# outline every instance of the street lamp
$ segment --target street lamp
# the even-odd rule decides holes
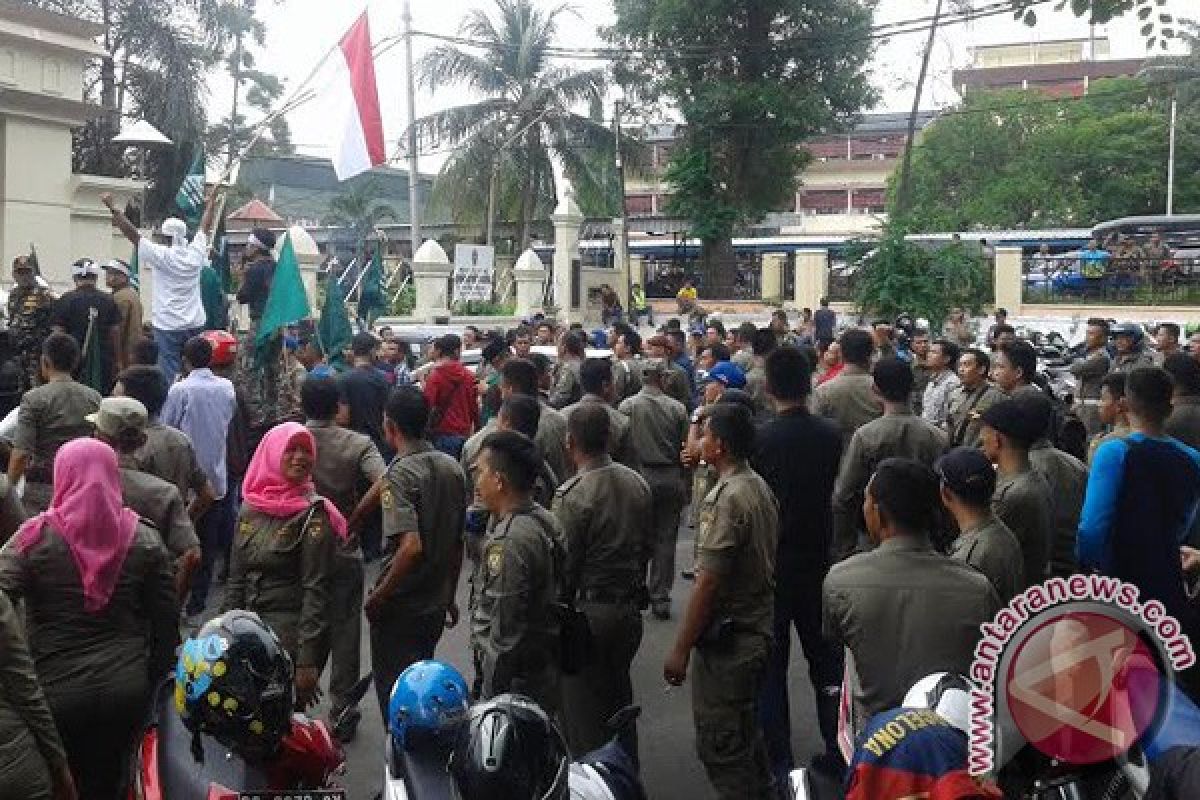
[[[1166,65],[1154,65],[1142,68],[1136,75],[1140,78],[1175,78],[1172,88],[1169,116],[1169,130],[1167,178],[1166,215],[1173,216],[1176,130],[1177,124],[1177,100],[1178,90],[1177,85],[1179,81],[1200,78],[1200,68]]]
[[[156,146],[173,145],[172,141],[147,121],[139,120],[113,138],[112,143],[138,147],[139,151],[139,176],[142,180],[141,205],[141,223],[144,228],[148,223],[146,216],[146,189],[148,182],[147,158],[149,147]]]

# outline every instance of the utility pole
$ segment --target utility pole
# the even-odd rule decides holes
[[[633,279],[628,250],[628,225],[625,196],[626,188],[623,161],[621,150],[621,131],[620,127],[621,111],[621,101],[615,101],[613,114],[614,158],[619,193],[618,202],[619,240],[617,244],[620,257],[620,266],[626,271],[626,306],[631,305]]]
[[[420,227],[420,213],[418,195],[418,185],[419,181],[417,139],[415,127],[415,86],[413,66],[413,44],[410,0],[404,0],[403,9],[403,22],[405,42],[405,52],[407,75],[407,120],[408,124],[407,139],[409,174],[410,232],[412,253],[414,258],[422,242]]]
[[[943,0],[937,0],[935,11],[930,25],[928,38],[922,60],[913,99],[913,103],[908,122],[904,154],[896,195],[896,209],[893,216],[899,218],[907,211],[910,183],[910,170],[912,155],[916,134],[916,122],[931,55],[943,6]]]
[[[1177,112],[1177,89],[1172,94],[1170,109],[1169,130],[1169,142],[1168,163],[1167,182],[1166,215],[1173,216],[1173,204],[1175,169],[1175,155]]]

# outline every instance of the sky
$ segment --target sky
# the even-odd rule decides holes
[[[266,47],[256,54],[259,68],[283,78],[290,90],[303,81],[365,8],[369,10],[373,42],[396,36],[402,31],[401,2],[388,0],[281,0],[275,3],[260,1],[260,15],[268,29]],[[942,28],[937,38],[921,108],[939,108],[954,104],[959,99],[951,84],[951,70],[970,64],[970,46],[1088,37],[1089,25],[1067,12],[1054,12],[1051,2],[1038,8],[1039,24],[1031,29],[1007,14]],[[877,110],[906,111],[911,107],[925,31],[885,40],[877,49],[871,68],[872,80],[882,94]],[[312,82],[318,96],[287,115],[298,153],[329,157],[341,126],[329,122],[334,107],[327,90],[336,76],[328,61]],[[379,94],[389,154],[394,152],[406,122],[404,48],[400,42],[376,58]],[[596,29],[612,22],[612,0],[573,0],[574,13],[561,17],[559,45],[567,48],[603,45]],[[471,9],[493,7],[491,0],[412,0],[413,30],[454,35],[463,16]],[[1094,30],[1095,37],[1109,37],[1111,58],[1137,57],[1146,54],[1137,19],[1130,15]],[[934,0],[879,0],[875,18],[877,24],[930,16],[934,8]],[[473,101],[471,92],[452,86],[417,93],[416,116]],[[231,103],[229,79],[217,74],[210,80],[211,110],[215,121]],[[1195,0],[1168,0],[1164,10],[1183,16]],[[445,155],[422,157],[421,172],[436,172]],[[419,36],[414,42],[414,59],[435,43]],[[559,0],[543,0],[547,8]],[[976,7],[986,0],[969,0]]]

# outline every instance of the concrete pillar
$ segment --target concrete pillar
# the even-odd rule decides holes
[[[645,267],[645,258],[641,255],[630,254],[628,257],[630,268],[630,284],[638,284],[644,289],[646,284]]]
[[[782,303],[784,299],[783,295],[784,279],[784,271],[786,264],[786,254],[776,253],[764,253],[761,259],[761,299],[767,303]]]
[[[573,189],[567,186],[562,199],[551,218],[555,234],[555,249],[553,261],[554,303],[558,310],[559,321],[565,324],[575,321],[581,314],[586,301],[581,287],[576,287],[578,294],[577,302],[572,302],[573,276],[573,266],[580,261],[579,242],[581,226],[584,218],[575,201]]]
[[[795,252],[794,302],[797,309],[805,307],[815,309],[819,306],[820,298],[826,296],[828,289],[828,250],[804,250]]]
[[[413,262],[413,280],[416,294],[413,316],[419,319],[426,319],[432,322],[436,316],[449,316],[449,280],[452,274],[453,266],[442,247],[435,240],[429,239],[424,242],[415,254]]]
[[[516,296],[515,317],[526,319],[543,306],[545,282],[548,274],[543,263],[531,247],[521,255],[513,269],[516,288]]]
[[[1022,260],[1023,252],[1021,247],[996,247],[994,272],[994,303],[996,307],[1002,307],[1008,310],[1011,316],[1019,316],[1022,302]]]

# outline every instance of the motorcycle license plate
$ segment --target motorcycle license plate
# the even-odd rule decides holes
[[[346,800],[346,794],[344,789],[327,789],[323,790],[268,791],[242,792],[237,795],[238,800]]]

